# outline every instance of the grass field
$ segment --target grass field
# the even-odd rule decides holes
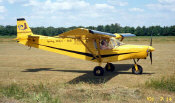
[[[64,102],[68,103],[73,102],[88,102],[93,102],[130,103],[137,103],[160,102],[164,103],[171,102],[171,103],[175,102],[175,92],[171,92],[164,89],[156,89],[152,88],[151,83],[147,86],[146,84],[151,81],[158,80],[162,78],[170,77],[175,76],[175,37],[153,37],[153,47],[156,49],[153,53],[153,62],[152,66],[148,57],[146,60],[140,60],[139,63],[143,68],[143,75],[135,75],[131,73],[131,68],[133,64],[132,60],[121,61],[119,62],[114,62],[116,69],[113,73],[107,73],[102,77],[97,77],[93,76],[92,70],[97,64],[92,62],[80,60],[57,54],[41,50],[34,48],[29,49],[28,47],[18,44],[9,37],[0,37],[0,102],[11,102],[15,103],[32,102],[45,102],[55,103]],[[137,37],[133,38],[124,39],[124,43],[149,45],[150,37]]]

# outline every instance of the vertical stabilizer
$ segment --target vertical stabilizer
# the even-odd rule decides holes
[[[24,39],[28,38],[29,35],[33,35],[33,34],[26,21],[24,18],[18,18],[17,21],[17,39]]]

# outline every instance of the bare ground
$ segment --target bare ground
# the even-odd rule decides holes
[[[102,77],[97,77],[93,76],[92,70],[97,64],[92,62],[76,59],[62,55],[41,50],[34,48],[29,49],[29,48],[11,41],[4,39],[0,39],[0,85],[8,85],[12,83],[23,84],[36,84],[43,83],[47,85],[53,91],[57,94],[62,93],[61,98],[62,102],[118,102],[134,102],[132,103],[141,102],[149,103],[149,97],[154,98],[154,102],[160,102],[160,98],[162,97],[166,98],[169,97],[173,98],[171,102],[175,102],[175,94],[169,92],[150,89],[144,87],[145,82],[151,79],[156,78],[160,78],[163,76],[175,75],[175,37],[161,37],[159,38],[153,38],[153,45],[156,50],[153,53],[153,63],[151,66],[149,58],[145,60],[140,60],[139,63],[143,68],[144,70],[142,75],[135,75],[131,74],[131,68],[133,64],[133,60],[129,60],[117,62],[112,62],[115,64],[116,70],[111,73],[107,73]],[[149,45],[149,38],[143,38],[142,37],[140,41],[139,38],[124,40],[128,43],[133,44],[138,44]],[[0,101],[8,101],[7,97],[5,100],[0,100]],[[65,84],[68,86],[59,86]],[[88,98],[87,95],[91,95]]]

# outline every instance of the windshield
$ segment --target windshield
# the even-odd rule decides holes
[[[119,47],[119,46],[125,44],[123,43],[118,40],[114,38],[109,38],[111,39],[106,40],[108,39],[102,39],[100,42],[100,47],[102,50],[113,49]]]
[[[110,38],[110,42],[113,48],[116,48],[124,44],[125,43],[120,42],[119,40],[114,38]]]

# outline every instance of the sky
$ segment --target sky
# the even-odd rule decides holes
[[[51,26],[55,27],[59,27],[82,26],[92,26],[105,25],[114,23],[118,23],[122,26],[131,26],[135,27],[140,26],[146,26],[146,27],[155,25],[166,26],[170,26],[175,25],[175,0],[0,0],[0,25],[16,25],[16,18],[24,18],[28,21],[29,26],[34,27],[42,26],[47,27]]]

